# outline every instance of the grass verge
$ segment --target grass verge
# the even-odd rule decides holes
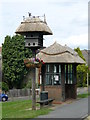
[[[87,98],[89,95],[90,97],[90,93],[85,93],[87,94],[80,94],[76,96],[79,98]]]
[[[32,103],[31,100],[23,100],[21,101],[7,102],[2,103],[2,116],[3,120],[5,118],[34,118],[40,115],[44,115],[49,113],[51,110],[52,109],[47,108],[39,109],[35,111],[33,110],[31,110]],[[39,104],[37,104],[37,107],[39,107]]]
[[[2,103],[0,101],[0,120],[1,120],[2,116]]]

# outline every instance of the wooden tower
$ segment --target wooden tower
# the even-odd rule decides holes
[[[52,35],[52,32],[48,26],[46,22],[45,14],[44,17],[43,15],[44,20],[42,20],[41,21],[40,16],[32,16],[30,12],[29,14],[29,18],[28,16],[27,18],[23,17],[23,22],[21,22],[20,26],[17,28],[15,33],[18,34],[23,35],[25,39],[25,47],[27,47],[31,49],[32,51],[33,57],[36,57],[36,50],[42,48],[43,46],[43,35]],[[35,88],[35,78],[36,80],[35,75],[35,69],[30,70],[32,71],[32,76],[31,74],[32,78],[32,109],[36,109],[35,105],[36,101]]]
[[[29,17],[23,19],[23,23],[22,21],[20,25],[16,30],[16,34],[20,34],[24,36],[25,40],[25,46],[31,49],[32,50],[34,50],[33,54],[35,54],[35,50],[36,50],[43,47],[43,35],[52,35],[52,31],[50,29],[47,25],[45,15],[43,16],[44,18],[44,20],[42,20],[41,21],[40,16],[31,16],[30,12],[29,14]]]

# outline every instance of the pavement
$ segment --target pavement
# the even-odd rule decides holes
[[[84,99],[77,100],[69,104],[62,105],[57,107],[54,111],[50,112],[48,115],[44,115],[37,117],[40,118],[84,118],[88,113],[88,98],[82,98]]]

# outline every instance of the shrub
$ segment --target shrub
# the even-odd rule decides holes
[[[20,35],[16,35],[12,37],[8,36],[5,37],[4,44],[2,46],[2,67],[3,79],[8,85],[10,89],[14,88],[18,88],[18,89],[22,88],[23,79],[27,74],[29,71],[25,66],[24,62],[23,60],[32,56],[32,54],[31,50],[25,47],[25,44],[24,37]]]
[[[4,82],[2,82],[2,90],[3,92],[7,92],[9,89],[8,84]]]

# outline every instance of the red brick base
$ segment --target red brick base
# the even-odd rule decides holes
[[[48,91],[48,98],[51,98],[55,99],[54,103],[63,103],[61,102],[62,92],[61,85],[56,85],[52,86],[48,85],[50,86],[45,86],[45,91]],[[69,84],[67,85],[65,85],[65,99],[76,99],[77,97],[77,90],[76,85],[70,84],[72,85]]]
[[[54,86],[56,85],[52,86],[45,86],[45,91],[48,91],[48,98],[52,98],[56,100],[54,101],[59,101],[60,103],[61,99],[61,92],[62,94],[61,86],[60,85],[56,86],[58,85]]]

